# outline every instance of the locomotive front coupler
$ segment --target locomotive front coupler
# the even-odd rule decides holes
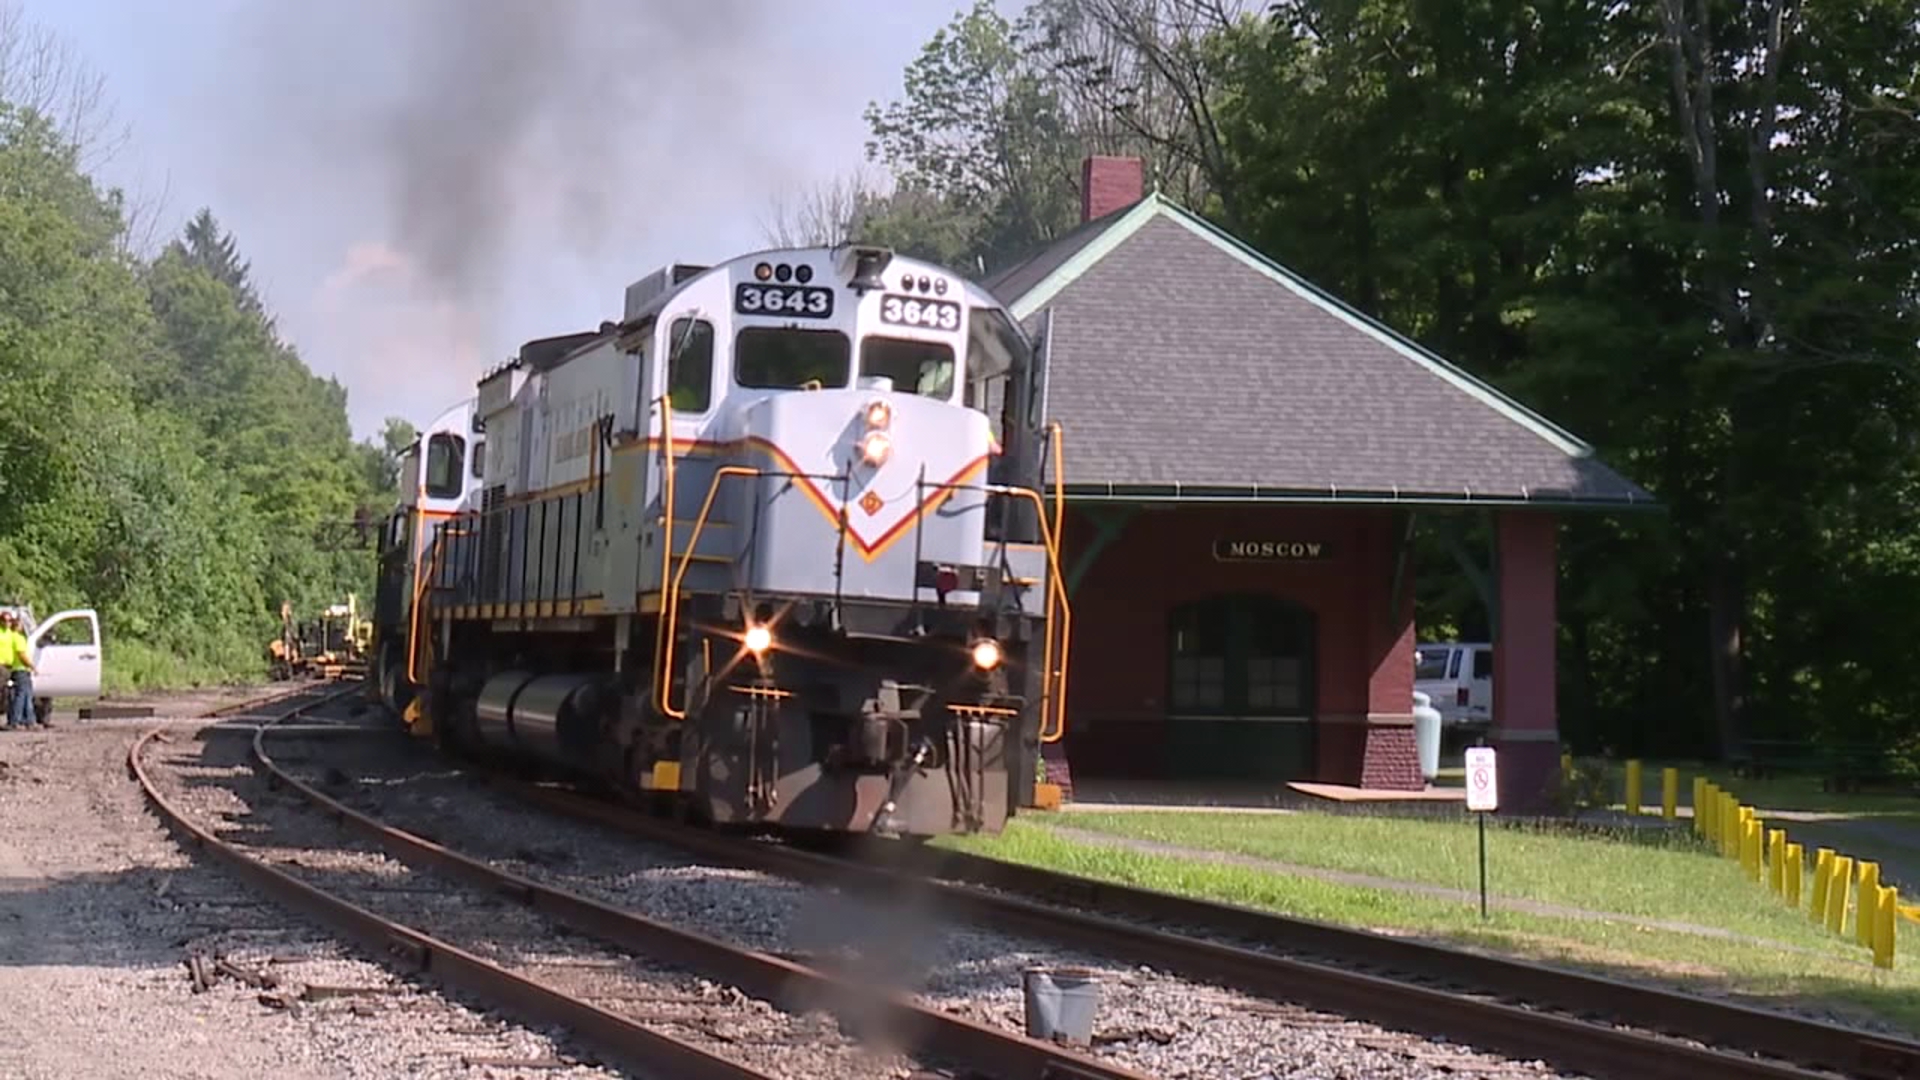
[[[911,776],[919,769],[932,753],[933,748],[931,740],[923,736],[916,741],[913,754],[891,768],[889,788],[887,798],[877,810],[869,826],[868,833],[886,836],[898,835],[893,823],[893,816],[898,808],[898,798]]]
[[[892,769],[907,757],[911,724],[921,718],[921,711],[932,689],[928,687],[899,684],[892,680],[882,680],[876,697],[865,700],[859,713],[850,719],[848,736],[835,763],[841,767],[867,771]],[[917,695],[911,706],[902,704],[903,691],[914,691]]]

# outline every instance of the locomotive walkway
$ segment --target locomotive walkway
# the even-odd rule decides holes
[[[1194,848],[1157,841],[1100,833],[1047,821],[1040,825],[1058,837],[1075,843],[1193,861],[1227,864],[1273,874],[1314,878],[1336,884],[1401,892],[1477,906],[1479,895],[1477,891],[1305,865],[1237,853]],[[1624,923],[1711,938],[1765,946],[1778,951],[1823,956],[1817,951],[1704,925],[1501,896],[1490,888],[1487,900],[1491,908],[1541,916]]]

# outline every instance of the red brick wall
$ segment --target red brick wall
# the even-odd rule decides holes
[[[1174,607],[1220,592],[1265,591],[1313,611],[1318,635],[1315,678],[1316,712],[1362,720],[1368,712],[1404,715],[1410,712],[1413,632],[1409,602],[1404,626],[1390,629],[1387,596],[1392,581],[1393,517],[1388,510],[1368,508],[1235,506],[1142,511],[1127,523],[1121,537],[1106,548],[1074,594],[1068,744],[1077,775],[1161,776],[1167,690],[1167,614]],[[1367,742],[1364,724],[1320,724],[1317,769],[1323,780],[1352,783],[1360,781]],[[1218,562],[1211,553],[1215,537],[1317,540],[1328,544],[1330,557],[1317,561]],[[1070,512],[1065,535],[1065,563],[1071,568],[1094,534],[1091,523]],[[1417,775],[1409,728],[1406,751]],[[1402,583],[1404,595],[1411,597],[1411,577]],[[1392,770],[1390,753],[1379,768]]]
[[[1365,747],[1358,782],[1364,788],[1396,790],[1419,790],[1424,788],[1425,782],[1419,768],[1418,751],[1413,727],[1404,723],[1388,726],[1377,726],[1366,729]],[[1335,780],[1330,782],[1353,782],[1349,780]]]
[[[1082,222],[1091,221],[1139,201],[1144,197],[1144,166],[1140,158],[1092,156],[1083,161],[1082,189]]]

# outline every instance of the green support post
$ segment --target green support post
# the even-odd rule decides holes
[[[1141,512],[1138,506],[1124,505],[1116,508],[1082,508],[1081,512],[1096,526],[1096,532],[1085,550],[1079,552],[1065,572],[1065,584],[1069,597],[1076,595],[1082,582],[1102,552],[1119,537],[1128,523]]]

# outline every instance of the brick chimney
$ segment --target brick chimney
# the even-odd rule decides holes
[[[1082,206],[1082,223],[1093,220],[1139,201],[1144,197],[1144,169],[1142,159],[1135,157],[1090,156],[1083,161]]]

